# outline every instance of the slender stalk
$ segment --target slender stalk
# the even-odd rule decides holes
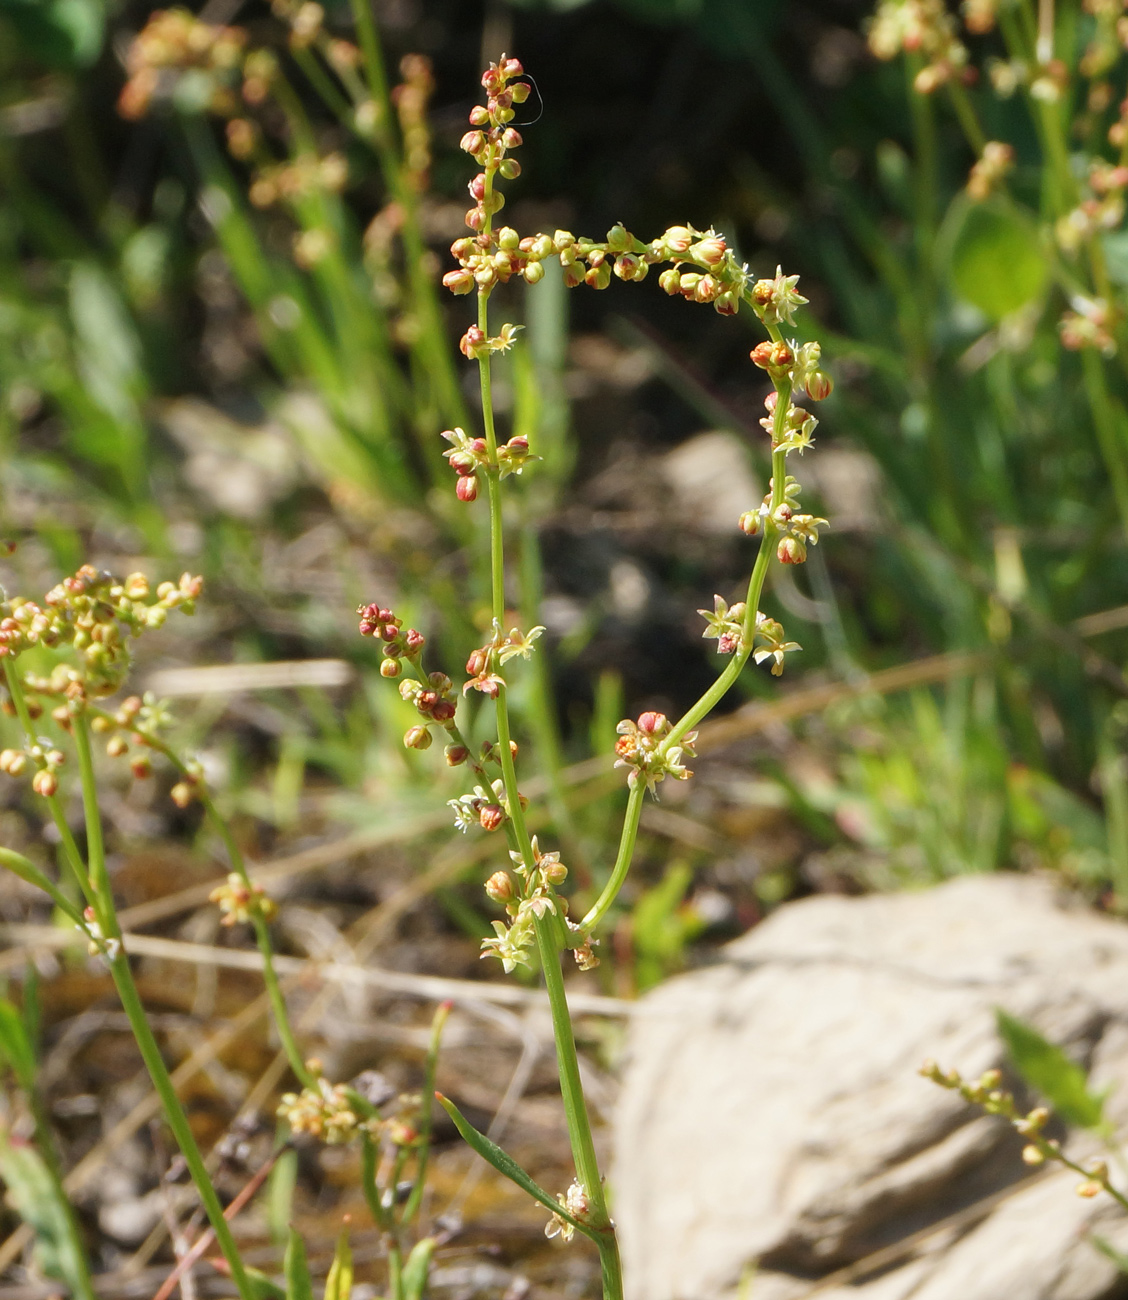
[[[84,807],[87,820],[87,841],[91,857],[91,879],[101,884],[97,907],[99,922],[104,938],[118,941],[113,957],[107,950],[110,971],[132,1031],[164,1110],[166,1118],[184,1157],[217,1241],[230,1269],[232,1280],[245,1300],[253,1300],[254,1293],[220,1202],[149,1023],[130,969],[128,957],[120,945],[121,933],[105,868],[101,820],[86,715],[80,714],[73,723],[80,769]]]
[[[451,1009],[451,1002],[444,1002],[438,1007],[432,1022],[431,1034],[424,1075],[418,1134],[418,1162],[413,1186],[401,1215],[401,1224],[406,1225],[412,1222],[420,1207],[425,1187],[425,1181],[430,1151],[432,1131],[432,1119],[438,1058],[441,1036]]]
[[[582,920],[582,929],[586,932],[592,932],[602,920],[614,902],[625,881],[632,862],[646,790],[645,783],[640,781],[630,791],[616,860],[610,876],[599,898]]]
[[[245,1271],[238,1248],[200,1151],[150,1026],[129,967],[129,960],[124,951],[120,951],[110,963],[110,971],[124,1010],[170,1127],[183,1155],[220,1249],[229,1267],[232,1280],[243,1300],[256,1300],[256,1292]]]

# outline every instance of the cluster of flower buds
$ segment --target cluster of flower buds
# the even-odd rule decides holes
[[[998,189],[1007,175],[1013,170],[1015,159],[1014,147],[1004,142],[990,141],[983,146],[980,158],[974,163],[970,171],[966,187],[967,194],[974,202],[982,202]]]
[[[365,1120],[359,1115],[350,1089],[344,1084],[331,1085],[321,1072],[321,1063],[313,1058],[305,1064],[315,1078],[315,1085],[304,1087],[300,1093],[286,1093],[282,1097],[276,1114],[286,1121],[294,1134],[306,1134],[329,1145],[342,1145],[365,1129],[379,1128],[379,1120]]]
[[[404,678],[399,685],[400,694],[405,701],[414,705],[425,721],[408,729],[404,736],[404,745],[410,749],[424,750],[430,747],[432,739],[428,724],[434,723],[449,729],[453,727],[457,708],[456,701],[452,698],[453,683],[447,675],[439,671],[429,673],[425,682],[412,678]],[[460,758],[448,752],[447,757],[448,764],[452,766],[465,759],[465,753]],[[448,750],[462,751],[464,746],[448,746]]]
[[[557,1200],[561,1206],[572,1219],[584,1220],[589,1213],[590,1207],[588,1196],[581,1184],[574,1180],[565,1193],[558,1194]],[[572,1240],[575,1230],[573,1223],[554,1212],[545,1228],[545,1236],[551,1239],[558,1236],[565,1242]]]
[[[509,125],[515,115],[513,105],[525,102],[530,92],[529,83],[518,80],[524,73],[520,61],[504,56],[497,62],[492,64],[482,76],[482,84],[488,94],[486,106],[476,105],[469,115],[471,130],[462,137],[460,147],[474,159],[483,170],[469,183],[469,191],[475,203],[466,216],[466,224],[471,229],[480,232],[486,229],[492,216],[504,206],[504,195],[494,189],[492,183],[495,175],[514,180],[521,172],[520,164],[506,154],[522,144],[521,134]]]
[[[451,467],[457,475],[456,494],[459,500],[469,504],[477,498],[479,487],[478,474],[495,470],[501,479],[521,472],[528,463],[539,458],[530,454],[528,438],[517,434],[506,443],[497,447],[495,460],[491,462],[486,441],[481,438],[470,438],[460,427],[442,432],[442,437],[453,445],[445,454]],[[489,349],[498,341],[488,338],[482,346],[473,341],[472,347],[484,346]],[[473,334],[481,335],[481,331],[473,326],[462,343]]]
[[[39,643],[53,649],[67,644],[77,652],[78,665],[59,664],[49,677],[28,677],[27,686],[35,693],[64,696],[72,713],[81,711],[86,699],[110,695],[120,687],[131,661],[127,640],[163,625],[169,611],[178,608],[190,614],[202,589],[202,579],[185,573],[177,584],[162,582],[152,600],[148,580],[143,574],[133,574],[123,582],[86,564],[47,593],[41,606],[18,597],[0,601],[0,657],[14,657]]]
[[[221,925],[232,926],[238,923],[246,923],[256,917],[268,922],[276,915],[277,905],[266,895],[262,886],[249,881],[236,871],[228,874],[226,881],[211,891],[209,901],[217,904],[222,915]]]
[[[325,14],[322,5],[310,0],[272,0],[271,8],[274,16],[286,22],[290,28],[290,44],[292,49],[304,49],[314,42],[323,30]]]
[[[759,509],[746,512],[740,516],[739,525],[742,531],[751,536],[758,535],[768,522],[772,525],[773,535],[778,536],[777,557],[782,564],[798,564],[806,561],[807,546],[818,544],[818,528],[830,526],[825,518],[801,512],[799,508],[800,485],[794,477],[787,476],[784,483],[783,500],[774,509],[772,503],[773,491],[766,494]]]
[[[44,740],[20,750],[6,749],[0,751],[0,771],[14,777],[21,777],[33,766],[32,787],[35,793],[48,799],[57,793],[59,783],[58,770],[66,761],[65,754]]]
[[[340,193],[348,183],[348,164],[344,154],[332,152],[322,157],[309,153],[301,155],[289,162],[267,165],[257,171],[248,191],[251,203],[262,210],[280,201],[295,203],[316,193]],[[228,139],[238,141],[238,148],[246,148],[248,139],[253,140],[255,128],[248,123],[251,132],[250,136],[235,124],[246,119],[236,119],[228,125]]]
[[[628,783],[633,790],[641,780],[652,793],[656,793],[656,785],[667,776],[685,780],[693,773],[682,764],[682,757],[695,757],[693,746],[697,733],[693,731],[686,733],[678,746],[666,746],[665,741],[672,728],[667,716],[659,712],[648,711],[642,713],[636,722],[628,719],[619,722],[616,729],[619,738],[615,746],[616,766],[629,768]]]
[[[698,611],[706,620],[706,628],[702,635],[706,639],[714,639],[718,640],[717,653],[727,655],[737,652],[742,648],[744,640],[744,621],[746,613],[746,602],[738,602],[730,607],[720,595],[715,595],[715,606],[713,611],[703,609]]]
[[[1076,294],[1071,300],[1072,308],[1064,313],[1059,323],[1059,331],[1063,347],[1075,351],[1091,348],[1098,350],[1108,358],[1116,353],[1116,342],[1113,333],[1114,315],[1105,299],[1089,299]]]
[[[889,61],[902,52],[917,54],[925,63],[914,79],[914,89],[920,94],[929,94],[951,80],[972,81],[975,70],[968,67],[968,51],[958,37],[956,20],[949,12],[943,0],[882,0],[870,23],[868,37],[870,50],[879,59]]]
[[[926,1060],[918,1072],[925,1078],[948,1090],[956,1091],[966,1100],[983,1108],[986,1113],[1003,1117],[1027,1142],[1022,1153],[1024,1163],[1035,1168],[1050,1160],[1057,1161],[1081,1174],[1084,1179],[1075,1189],[1079,1196],[1089,1199],[1106,1190],[1121,1199],[1112,1188],[1108,1166],[1103,1160],[1091,1160],[1084,1168],[1065,1156],[1058,1140],[1045,1138],[1044,1131],[1053,1115],[1047,1107],[1039,1106],[1025,1112],[1017,1106],[1013,1094],[1001,1088],[1002,1074],[998,1069],[990,1069],[974,1081],[965,1080],[955,1069],[944,1071],[935,1061]]]
[[[833,391],[833,382],[830,376],[821,369],[821,345],[815,341],[800,345],[795,341],[765,340],[750,351],[750,357],[754,364],[766,371],[776,387],[786,382],[795,390],[803,390],[811,400],[822,401]],[[775,411],[775,402],[768,398],[769,411]]]
[[[520,852],[511,851],[509,855],[520,881],[504,870],[497,871],[486,881],[485,890],[491,900],[504,906],[509,922],[493,921],[494,936],[482,941],[482,958],[493,956],[502,961],[504,970],[509,974],[517,964],[529,966],[529,954],[535,941],[535,921],[551,913],[565,917],[568,903],[557,895],[556,888],[567,878],[568,869],[560,860],[559,851],[541,852],[536,836],[531,839],[533,866],[529,868]]]
[[[764,402],[767,414],[758,422],[772,438],[771,447],[773,452],[781,448],[788,454],[794,451],[801,454],[813,444],[813,434],[819,423],[817,417],[789,400],[783,419],[778,418],[778,390],[774,389],[766,395]],[[808,344],[806,348],[818,348],[819,344]]]
[[[1128,167],[1111,165],[1101,160],[1090,168],[1089,183],[1092,194],[1056,222],[1054,230],[1056,240],[1062,251],[1072,256],[1092,239],[1103,232],[1120,228],[1125,212],[1125,189],[1128,184]]]
[[[427,120],[427,107],[435,86],[431,60],[421,54],[408,54],[400,61],[400,72],[404,80],[391,91],[391,98],[398,117],[403,145],[403,159],[408,184],[419,193],[426,189],[431,162],[431,135]]]
[[[425,644],[425,637],[415,629],[403,630],[401,619],[397,618],[392,610],[372,603],[358,606],[359,629],[361,636],[372,636],[382,642],[384,658],[380,669],[382,677],[397,678],[402,670],[401,659],[405,658],[413,663],[417,660]]]
[[[455,827],[464,833],[476,825],[487,831],[496,831],[505,823],[509,816],[503,778],[493,781],[488,791],[481,786],[474,787],[473,793],[448,801],[448,805],[454,812]]]
[[[145,27],[132,41],[126,56],[128,79],[119,97],[118,110],[126,119],[135,120],[143,116],[157,94],[170,93],[181,72],[195,70],[211,77],[210,93],[213,108],[224,108],[232,96],[227,82],[242,62],[247,36],[242,28],[213,25],[202,21],[184,8],[152,12]]]
[[[151,691],[142,696],[127,696],[114,712],[92,710],[91,730],[107,736],[106,753],[110,758],[127,758],[133,775],[137,779],[145,779],[152,774],[150,749],[164,749],[159,734],[173,724],[174,719],[166,702],[157,698]],[[170,797],[179,808],[185,808],[205,791],[203,768],[198,760],[191,759],[183,764],[180,778],[170,789]],[[59,709],[53,715],[58,721]]]

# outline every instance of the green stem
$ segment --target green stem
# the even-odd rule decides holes
[[[401,1215],[401,1224],[406,1225],[412,1222],[421,1206],[431,1145],[432,1120],[439,1049],[442,1032],[450,1013],[452,1003],[444,1002],[438,1008],[433,1019],[421,1096],[420,1116],[418,1128],[418,1160],[413,1187]]]
[[[1123,431],[1113,399],[1108,390],[1107,380],[1100,356],[1091,348],[1082,349],[1081,358],[1085,380],[1085,389],[1101,454],[1106,467],[1122,524],[1128,531],[1128,468],[1125,464],[1123,441]]]
[[[258,910],[253,910],[250,918],[259,952],[263,963],[262,975],[271,1006],[276,1028],[292,1072],[305,1088],[316,1087],[316,1078],[308,1069],[293,1032],[283,992],[274,965],[274,955],[267,922]],[[231,865],[247,888],[252,890],[253,886],[242,854],[229,825],[216,808],[206,788],[201,787],[200,799],[209,822],[222,839]]]
[[[587,1220],[598,1234],[604,1285],[604,1300],[622,1300],[622,1280],[617,1245],[604,1194],[580,1073],[571,1019],[560,964],[561,945],[558,936],[558,918],[548,915],[536,919],[535,926],[538,948],[550,1003],[562,1097],[576,1174],[588,1200]],[[500,627],[505,617],[504,569],[504,541],[499,477],[495,467],[497,442],[494,423],[489,358],[488,353],[478,360],[482,402],[482,418],[489,463],[486,476],[490,523],[491,597],[493,617]],[[502,685],[496,699],[496,717],[501,765],[511,827],[528,874],[535,870],[535,860],[520,798],[511,746],[506,687]],[[488,290],[478,292],[478,326],[488,339]],[[485,166],[485,205],[488,212],[495,168]],[[489,232],[489,216],[484,229]]]
[[[585,916],[581,924],[582,930],[590,933],[602,920],[614,902],[626,879],[633,857],[646,790],[645,781],[639,781],[630,790],[617,857],[610,877],[596,902]]]
[[[124,1010],[170,1127],[184,1157],[218,1244],[229,1267],[232,1280],[243,1300],[255,1300],[256,1293],[245,1271],[238,1248],[200,1151],[150,1026],[130,970],[128,958],[122,950],[110,963],[110,970]]]

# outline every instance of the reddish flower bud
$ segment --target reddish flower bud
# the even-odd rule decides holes
[[[529,441],[527,437],[523,435],[517,435],[510,439],[507,445],[512,452],[523,455],[527,453],[529,449]]]
[[[803,563],[806,559],[806,547],[804,542],[796,537],[789,536],[782,538],[777,547],[777,557],[780,563],[787,565]]]
[[[505,820],[504,810],[498,805],[494,804],[483,805],[479,813],[479,822],[483,829],[490,832],[498,830]]]
[[[456,706],[453,700],[448,700],[440,699],[433,707],[431,711],[431,716],[438,723],[445,723],[451,721],[455,717],[456,711]]]
[[[669,725],[666,715],[659,712],[648,711],[640,714],[637,725],[640,731],[647,735],[662,734],[667,730]]]
[[[134,757],[131,762],[131,770],[135,779],[145,779],[151,776],[151,762],[147,755],[141,754]]]
[[[399,630],[394,623],[384,623],[378,627],[378,634],[381,639],[386,642],[395,642],[399,636]]]
[[[512,879],[507,872],[502,870],[496,872],[489,877],[485,885],[485,891],[492,900],[499,903],[506,903],[513,899],[516,893]]]
[[[430,713],[439,700],[439,696],[436,692],[429,690],[420,690],[415,698],[415,702],[420,712],[427,714]]]
[[[520,133],[515,128],[509,127],[503,131],[501,138],[502,145],[507,149],[511,149],[516,148],[522,145],[523,139]]]
[[[445,760],[448,766],[454,767],[463,764],[469,756],[469,752],[467,748],[461,745],[451,744],[446,747],[444,751]]]
[[[423,634],[414,629],[409,629],[404,637],[404,641],[406,652],[410,657],[420,652],[425,644],[425,638]]]
[[[484,133],[480,130],[473,130],[463,135],[459,147],[465,152],[473,156],[482,151],[486,143]]]
[[[470,111],[469,118],[470,124],[475,127],[483,127],[489,125],[489,116],[488,111],[483,105],[477,105]]]
[[[456,495],[459,500],[465,503],[473,502],[478,494],[478,481],[474,474],[458,478],[456,486]]]
[[[751,350],[750,357],[754,364],[761,368],[768,369],[772,364],[772,355],[774,344],[769,341],[764,341]]]
[[[466,662],[466,672],[473,676],[479,676],[485,671],[488,664],[488,651],[484,648],[480,648],[473,651]]]
[[[739,524],[740,529],[749,536],[755,536],[759,533],[761,526],[761,518],[759,512],[751,510],[743,513],[740,517]]]
[[[472,292],[475,287],[475,278],[472,272],[467,269],[460,269],[448,272],[443,276],[442,283],[449,291],[456,295],[464,295]]]

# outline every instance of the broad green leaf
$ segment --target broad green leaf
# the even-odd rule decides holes
[[[589,1237],[595,1239],[595,1235],[588,1226],[569,1214],[557,1200],[532,1180],[530,1176],[500,1147],[468,1123],[454,1104],[439,1092],[434,1095],[450,1116],[463,1139],[484,1159],[505,1176],[543,1205]]]
[[[29,1038],[19,1009],[8,999],[0,997],[0,1056],[14,1072],[20,1086],[29,1092],[35,1085],[36,1063],[33,1045]]]
[[[347,1230],[342,1230],[338,1239],[334,1259],[326,1280],[324,1300],[350,1300],[353,1277],[353,1265]]]
[[[1050,1043],[1034,1027],[998,1008],[996,1014],[998,1030],[1007,1047],[1017,1071],[1028,1084],[1045,1098],[1052,1108],[1068,1122],[1089,1129],[1099,1128],[1103,1121],[1103,1098],[1089,1091],[1085,1073],[1062,1049]]]
[[[961,195],[953,204],[946,221],[944,242],[949,244],[949,273],[952,287],[957,296],[977,308],[995,322],[1038,299],[1046,288],[1048,268],[1034,223],[1016,208],[992,203],[971,203]]]
[[[60,67],[89,65],[97,59],[103,45],[105,22],[105,6],[102,0],[0,0],[0,20],[10,24],[17,38],[31,56],[49,64]]]
[[[284,1270],[287,1300],[313,1300],[312,1282],[309,1271],[304,1243],[296,1231],[290,1227],[284,1259]]]
[[[91,1297],[88,1271],[81,1253],[82,1247],[76,1236],[68,1207],[44,1159],[33,1145],[11,1142],[6,1131],[0,1126],[0,1178],[6,1186],[8,1203],[35,1234],[37,1263],[44,1273],[67,1284],[75,1297]]]
[[[435,1238],[425,1237],[418,1241],[412,1250],[404,1266],[401,1279],[402,1285],[403,1300],[422,1300],[425,1293],[431,1262],[436,1244]]]

